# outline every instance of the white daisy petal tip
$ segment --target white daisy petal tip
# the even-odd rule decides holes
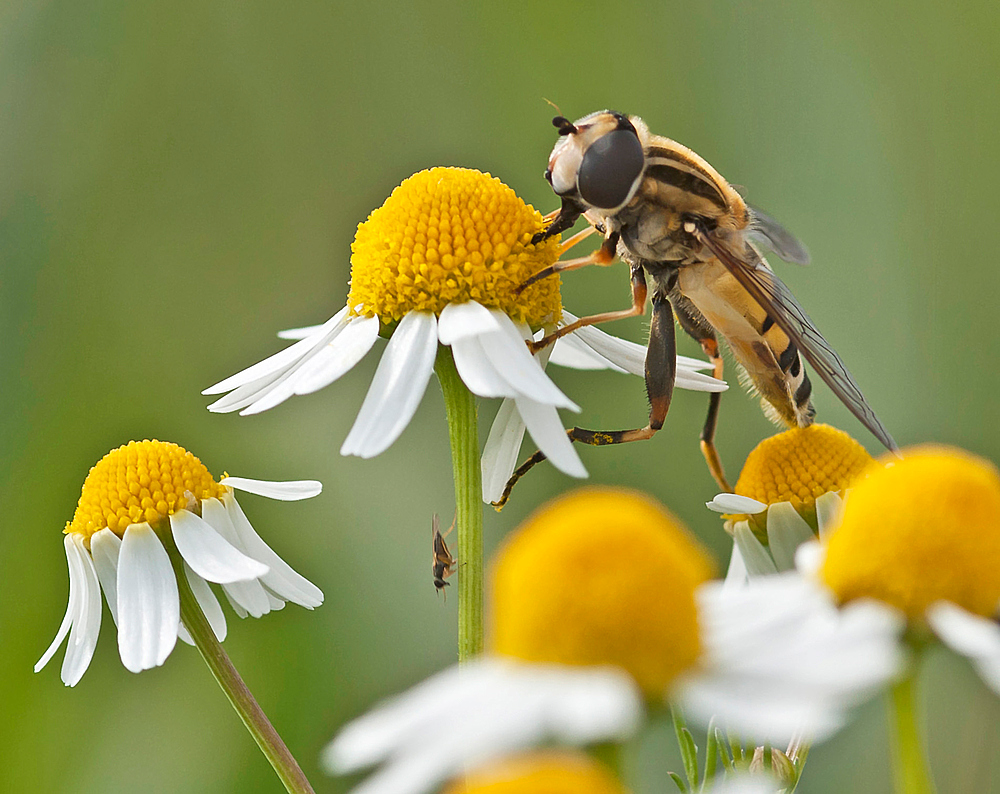
[[[719,493],[710,501],[705,503],[707,507],[715,512],[727,514],[757,514],[769,509],[766,504],[752,498],[731,493]]]
[[[322,492],[323,486],[321,482],[313,480],[281,481],[270,481],[239,477],[226,476],[220,480],[220,484],[249,493],[281,501],[296,501],[315,497]]]
[[[943,643],[956,652],[970,659],[984,681],[994,692],[1000,695],[1000,625],[995,621],[969,612],[951,602],[939,601],[929,607],[926,614],[928,624]]]
[[[795,568],[804,575],[813,578],[817,577],[825,559],[826,551],[825,546],[819,541],[814,540],[801,544],[795,552]]]

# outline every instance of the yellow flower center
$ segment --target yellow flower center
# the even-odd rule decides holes
[[[360,224],[352,247],[352,271],[348,306],[366,316],[378,316],[383,324],[393,324],[412,311],[440,313],[446,305],[473,300],[489,308],[499,309],[515,320],[535,327],[556,321],[562,316],[558,276],[545,278],[515,296],[514,290],[536,272],[554,263],[561,252],[558,235],[534,245],[530,239],[545,226],[539,213],[499,180],[476,170],[439,167],[415,173],[395,189],[385,203]]]
[[[1000,603],[1000,475],[993,463],[953,448],[924,446],[905,451],[902,459],[873,469],[852,489],[839,524],[830,536],[821,576],[843,603],[858,597],[871,597],[895,606],[917,620],[931,603],[944,599],[980,616],[994,616]]]
[[[584,755],[568,752],[548,751],[506,759],[496,762],[469,774],[446,789],[444,794],[627,794],[622,784],[603,766]]]
[[[708,557],[679,521],[653,500],[637,493],[608,489],[584,489],[548,504],[512,533],[494,561],[491,596],[491,641],[494,652],[530,661],[584,666],[615,665],[629,672],[648,696],[660,700],[675,677],[695,664],[701,651],[694,591],[712,572]]]
[[[827,492],[839,492],[850,486],[873,460],[861,444],[839,429],[823,424],[814,424],[805,428],[793,428],[763,440],[748,456],[735,488],[735,493],[755,499],[768,505],[788,501],[808,521],[815,524],[815,500]]]
[[[88,540],[93,534],[107,527],[120,537],[129,525],[145,521],[154,523],[187,506],[191,498],[198,501],[223,495],[227,489],[214,481],[210,473],[196,456],[173,443],[145,440],[140,442],[133,441],[108,453],[90,471],[85,481],[73,520],[67,524],[65,533],[78,533]]]

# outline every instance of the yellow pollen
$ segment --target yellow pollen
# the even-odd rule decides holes
[[[471,301],[503,311],[516,322],[524,322],[534,327],[558,321],[562,314],[558,275],[543,279],[515,296],[514,290],[536,272],[554,263],[560,254],[559,235],[538,244],[531,244],[532,236],[544,228],[541,215],[498,179],[475,170],[439,167],[415,173],[395,189],[385,203],[360,224],[352,246],[351,283],[348,305],[354,313],[361,304],[364,316],[378,315],[383,324],[393,324],[412,311],[440,313],[447,304]]]
[[[445,789],[445,794],[626,794],[624,787],[604,766],[582,754],[554,750],[504,759],[474,771]]]
[[[930,604],[943,599],[981,616],[995,616],[1000,605],[1000,474],[991,462],[957,449],[937,446],[923,446],[904,451],[902,460],[883,460],[889,465],[874,467],[855,485],[846,501],[840,522],[829,537],[821,576],[842,602],[861,597],[872,597],[901,609],[909,618],[919,620]]]
[[[636,492],[595,488],[576,491],[543,507],[509,536],[493,564],[489,637],[494,652],[534,662],[549,662],[580,666],[613,665],[627,670],[650,698],[661,701],[674,677],[695,665],[701,651],[694,592],[711,574],[710,560],[679,521],[653,500]]]
[[[787,501],[808,520],[815,515],[815,500],[827,492],[839,492],[849,487],[873,460],[861,444],[839,429],[823,424],[814,424],[805,428],[793,428],[763,440],[748,456],[735,488],[735,493],[755,499],[768,505]]]
[[[191,497],[199,502],[203,499],[222,496],[228,489],[214,481],[210,473],[197,457],[173,443],[146,440],[139,442],[133,441],[108,453],[90,471],[85,481],[73,520],[67,524],[66,533],[78,533],[88,540],[93,534],[108,526],[120,538],[129,525],[144,522],[154,523],[187,506]]]

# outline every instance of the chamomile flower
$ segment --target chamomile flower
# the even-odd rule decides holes
[[[841,430],[821,423],[804,428],[793,428],[765,439],[748,455],[734,492],[719,494],[706,505],[714,511],[727,514],[726,529],[733,536],[734,544],[727,581],[745,581],[747,577],[795,569],[795,551],[803,543],[823,535],[839,516],[845,492],[873,460],[864,447]]]
[[[120,657],[126,668],[134,673],[163,664],[178,639],[191,642],[181,618],[177,576],[182,573],[220,642],[227,632],[225,617],[209,583],[218,583],[238,615],[259,617],[290,602],[312,609],[323,602],[323,593],[284,562],[256,533],[235,498],[234,489],[289,502],[320,494],[321,484],[315,481],[273,482],[226,476],[217,482],[198,458],[175,444],[150,440],[130,443],[108,453],[88,473],[74,517],[63,530],[69,572],[69,601],[65,616],[53,642],[34,667],[41,671],[69,635],[60,677],[68,687],[78,683],[91,661],[101,627],[102,589],[117,628]]]
[[[332,772],[349,772],[382,762],[383,766],[356,790],[368,794],[421,794],[466,768],[550,741],[568,745],[624,740],[639,728],[644,710],[673,702],[704,723],[714,716],[745,736],[784,740],[804,727],[823,737],[841,725],[846,709],[896,670],[898,649],[883,629],[887,614],[861,605],[839,611],[800,578],[774,577],[761,588],[727,589],[710,580],[711,565],[704,551],[671,514],[643,494],[607,489],[587,489],[548,504],[509,536],[493,564],[490,594],[489,654],[471,663],[448,669],[345,727],[327,749],[323,760]],[[762,595],[773,596],[779,589],[783,607],[769,612],[758,608]],[[805,617],[792,631],[786,627],[794,614]]]
[[[557,236],[535,244],[532,237],[543,228],[542,216],[499,180],[472,169],[434,168],[410,176],[359,226],[352,248],[351,284],[346,307],[323,325],[283,333],[285,337],[300,340],[288,348],[204,390],[204,394],[226,394],[208,407],[211,411],[255,414],[270,409],[293,395],[309,394],[330,384],[354,367],[382,335],[389,340],[358,416],[341,449],[341,454],[370,458],[386,450],[405,429],[421,401],[441,347],[449,350],[464,386],[479,397],[508,399],[532,438],[561,471],[580,478],[587,474],[558,417],[557,409],[580,410],[547,376],[525,344],[535,330],[556,328],[562,316],[558,277],[546,278],[519,292],[517,288],[533,274],[555,262],[562,249]],[[614,356],[613,346],[588,358],[627,370]],[[720,390],[725,385],[692,371],[690,379]]]

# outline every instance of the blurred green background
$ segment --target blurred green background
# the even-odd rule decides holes
[[[0,792],[277,792],[278,783],[194,651],[180,645],[162,668],[134,676],[120,666],[109,616],[90,671],[74,690],[57,680],[62,653],[38,676],[30,669],[58,628],[69,589],[59,531],[72,515],[86,471],[109,449],[136,437],[172,440],[196,452],[212,471],[275,479],[318,478],[326,484],[322,497],[292,506],[247,496],[242,503],[262,536],[327,594],[314,614],[292,606],[261,621],[231,619],[228,651],[318,789],[343,792],[351,781],[325,779],[316,766],[321,747],[346,719],[455,659],[455,599],[436,599],[429,572],[429,516],[454,510],[441,394],[433,382],[410,428],[388,452],[369,462],[337,455],[378,361],[375,353],[331,388],[253,418],[210,415],[199,390],[281,348],[276,330],[324,321],[344,303],[354,227],[410,172],[437,164],[490,170],[544,212],[558,205],[541,175],[555,137],[547,97],[572,119],[607,106],[644,116],[652,130],[693,147],[811,247],[812,267],[777,266],[901,444],[944,441],[999,459],[996,186],[1000,181],[1000,6],[992,2],[805,2],[384,4],[76,1],[5,3],[0,11],[0,379],[4,405],[0,415]],[[716,491],[696,449],[705,396],[678,392],[665,430],[650,443],[581,452],[594,482],[636,486],[662,499],[723,559],[728,549],[721,523],[702,506]],[[1000,703],[961,661],[938,650],[925,668],[932,764],[942,793],[1000,791]],[[889,792],[883,704],[864,706],[848,730],[811,753],[801,793]],[[632,427],[646,420],[645,394],[638,378],[561,370],[553,376],[582,407],[584,427]],[[735,387],[724,398],[718,443],[731,476],[757,440],[773,432],[754,401]],[[628,280],[621,266],[574,273],[564,280],[564,301],[577,314],[628,305]],[[507,511],[485,516],[488,549],[538,504],[575,484],[546,465],[522,483]],[[641,745],[642,794],[674,790],[664,771],[680,766],[668,732],[654,727]],[[818,417],[848,430],[875,452],[875,442],[817,380]],[[608,329],[642,342],[643,320]],[[480,406],[484,430],[497,406]]]

